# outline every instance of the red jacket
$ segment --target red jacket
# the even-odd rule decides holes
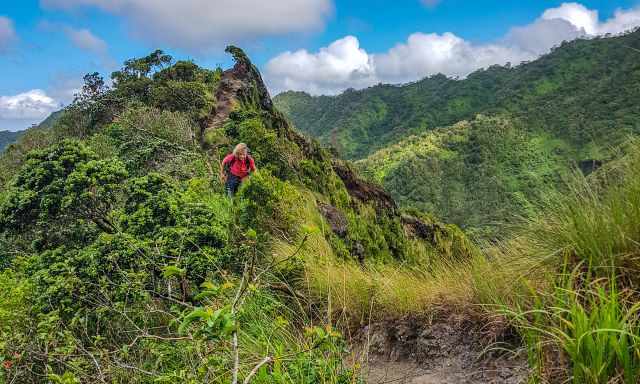
[[[242,179],[249,175],[249,173],[256,170],[254,160],[249,154],[244,162],[234,156],[233,154],[229,154],[222,160],[223,169],[227,170],[228,169],[230,173]]]

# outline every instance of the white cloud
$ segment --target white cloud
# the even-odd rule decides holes
[[[585,36],[584,30],[578,28],[570,22],[564,19],[559,19],[538,19],[533,23],[525,26],[512,28],[504,39],[503,43],[508,46],[519,48],[534,55],[538,55],[546,53],[553,47],[564,41],[570,41]]]
[[[69,10],[81,7],[95,7],[107,12],[122,16],[126,21],[131,31],[137,36],[151,43],[198,51],[203,51],[221,44],[232,43],[256,37],[271,36],[322,28],[326,19],[332,13],[333,5],[332,0],[281,0],[275,1],[253,0],[127,0],[41,0],[41,4],[44,8]]]
[[[464,76],[477,69],[495,64],[516,63],[533,58],[533,55],[520,49],[497,45],[473,45],[451,33],[433,34],[415,33],[409,36],[407,42],[398,44],[385,53],[371,54],[360,48],[358,39],[353,36],[347,36],[314,53],[302,50],[280,54],[268,62],[266,68],[266,77],[270,87],[274,93],[289,89],[304,90],[313,94],[335,94],[347,88],[363,88],[380,82],[393,83],[412,81],[430,74],[443,73],[450,76]]]
[[[285,90],[304,90],[314,94],[334,94],[349,87],[362,88],[379,82],[392,83],[414,81],[433,74],[442,73],[449,76],[465,76],[475,70],[496,64],[517,63],[534,59],[564,41],[610,33],[621,33],[640,26],[640,8],[628,10],[619,10],[608,20],[601,22],[597,11],[591,10],[578,3],[564,3],[558,7],[546,10],[539,18],[530,24],[512,28],[506,36],[496,42],[487,44],[474,44],[452,33],[430,34],[418,32],[410,35],[406,42],[399,43],[384,53],[369,53],[360,47],[357,37],[350,36],[340,39],[314,53],[303,50],[282,53],[269,61],[266,67],[266,77],[272,91],[276,93]]]
[[[4,51],[17,39],[17,35],[14,28],[13,21],[6,17],[0,15],[0,52]]]
[[[0,130],[10,130],[14,131],[21,130],[28,128],[33,124],[39,123],[47,117],[53,112],[62,108],[62,103],[43,90],[39,89],[34,89],[29,91],[15,95],[5,96],[0,96]]]
[[[41,89],[35,89],[26,92],[11,96],[0,96],[0,119],[10,119],[30,121],[33,120],[41,120],[45,118],[52,112],[60,108],[58,103]]]
[[[618,9],[612,18],[604,23],[600,24],[598,30],[598,34],[605,34],[609,33],[616,34],[628,31],[637,28],[640,24],[640,7],[630,10],[624,10]]]
[[[304,49],[294,52],[286,52],[270,60],[266,67],[269,78],[275,80],[271,87],[279,90],[286,89],[305,89],[315,94],[320,93],[336,93],[348,87],[362,88],[376,82],[372,57],[360,48],[358,39],[352,36],[347,36],[334,42],[326,48],[321,48],[318,53],[310,53]]]
[[[563,3],[561,6],[547,10],[541,15],[541,20],[550,20],[559,19],[568,21],[579,30],[583,30],[587,34],[594,35],[598,33],[599,22],[598,11],[588,9],[583,5],[576,3]]]
[[[541,19],[546,20],[560,19],[565,20],[572,24],[578,31],[582,31],[585,35],[595,36],[609,33],[614,34],[623,33],[638,27],[640,24],[640,7],[628,10],[618,9],[610,19],[603,22],[600,21],[598,10],[591,10],[580,4],[574,3],[564,3],[559,7],[550,9],[544,12]]]
[[[77,47],[81,49],[95,54],[102,55],[106,55],[107,51],[107,46],[106,42],[93,34],[90,30],[86,29],[75,29],[71,27],[65,26],[64,28],[64,32],[73,44]]]
[[[482,45],[474,45],[451,33],[435,34],[414,33],[410,35],[406,43],[397,44],[386,53],[373,55],[373,58],[378,76],[385,82],[405,82],[415,80],[430,74],[442,73],[451,76],[465,76],[476,69],[496,64],[504,64],[508,62],[518,63],[531,58],[530,54],[519,49],[494,44]]]

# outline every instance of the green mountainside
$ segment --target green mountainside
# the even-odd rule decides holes
[[[4,150],[8,145],[16,141],[18,138],[22,133],[23,132],[1,131],[0,132],[0,152]]]
[[[344,364],[344,340],[333,326],[331,302],[326,296],[323,265],[344,264],[410,263],[427,265],[431,259],[467,260],[475,251],[458,228],[401,213],[390,196],[376,185],[361,180],[351,167],[293,130],[272,103],[258,71],[239,48],[228,47],[237,64],[227,71],[205,69],[185,60],[176,62],[159,50],[144,58],[128,60],[112,77],[114,84],[110,89],[97,73],[87,74],[80,98],[46,125],[30,129],[0,157],[0,340],[0,382],[103,382],[195,382],[230,383],[237,375],[257,383],[343,383],[356,381],[353,368]],[[217,175],[221,159],[239,142],[247,143],[259,169],[231,201],[225,194]],[[275,364],[258,371],[258,362],[266,356]]]
[[[628,140],[629,136],[640,133],[640,105],[636,102],[640,96],[640,30],[623,36],[580,40],[563,44],[538,60],[515,67],[497,66],[475,72],[462,80],[449,79],[442,75],[433,76],[414,83],[399,86],[380,85],[359,91],[350,90],[340,95],[312,97],[300,92],[286,92],[275,97],[275,103],[291,120],[298,129],[332,147],[343,157],[360,161],[359,165],[370,177],[383,185],[403,206],[421,209],[434,213],[443,219],[489,234],[495,234],[494,226],[524,214],[549,187],[556,188],[572,167],[578,166],[588,173],[612,155],[612,149]]]
[[[376,381],[374,372],[409,374],[437,384],[542,383],[636,384],[640,373],[640,278],[640,141],[628,139],[617,153],[560,127],[535,126],[507,111],[477,114],[444,127],[420,131],[369,155],[354,166],[296,131],[273,103],[257,69],[239,47],[227,47],[236,64],[231,69],[205,69],[190,61],[178,61],[158,50],[145,57],[127,60],[109,87],[98,73],[87,74],[78,100],[43,124],[26,131],[0,155],[0,383],[362,384]],[[363,168],[369,178],[390,185],[406,205],[435,211],[494,235],[505,216],[524,211],[528,218],[500,241],[475,243],[454,224],[443,224],[426,212],[400,208],[383,188],[358,176],[357,168]],[[218,176],[222,158],[239,142],[247,142],[258,168],[231,199]],[[579,172],[560,185],[571,159],[582,159],[585,152],[592,155]],[[622,133],[635,131],[637,121],[620,119]],[[630,111],[636,106],[620,99],[621,110]],[[611,127],[608,143],[622,140]],[[572,43],[571,48],[610,40]]]

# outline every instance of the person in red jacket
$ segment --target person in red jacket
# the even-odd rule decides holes
[[[220,176],[225,185],[225,190],[229,197],[233,197],[237,191],[240,185],[251,173],[256,171],[254,159],[248,154],[249,150],[246,144],[242,143],[238,143],[235,147],[232,153],[228,154],[222,161],[220,169]]]

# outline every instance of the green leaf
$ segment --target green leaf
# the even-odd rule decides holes
[[[208,290],[212,290],[217,288],[215,284],[211,282],[207,281],[204,281],[200,286],[200,287]]]
[[[168,265],[163,268],[163,277],[166,279],[176,276],[177,277],[184,277],[186,274],[186,270],[182,268],[180,268],[174,265]]]
[[[209,297],[213,297],[217,295],[219,290],[217,289],[213,290],[206,290],[201,292],[195,296],[194,296],[193,300],[198,301],[202,300]]]
[[[178,329],[179,334],[185,334],[189,326],[194,322],[200,320],[208,319],[210,315],[208,311],[201,307],[198,307],[191,312],[185,316]]]

